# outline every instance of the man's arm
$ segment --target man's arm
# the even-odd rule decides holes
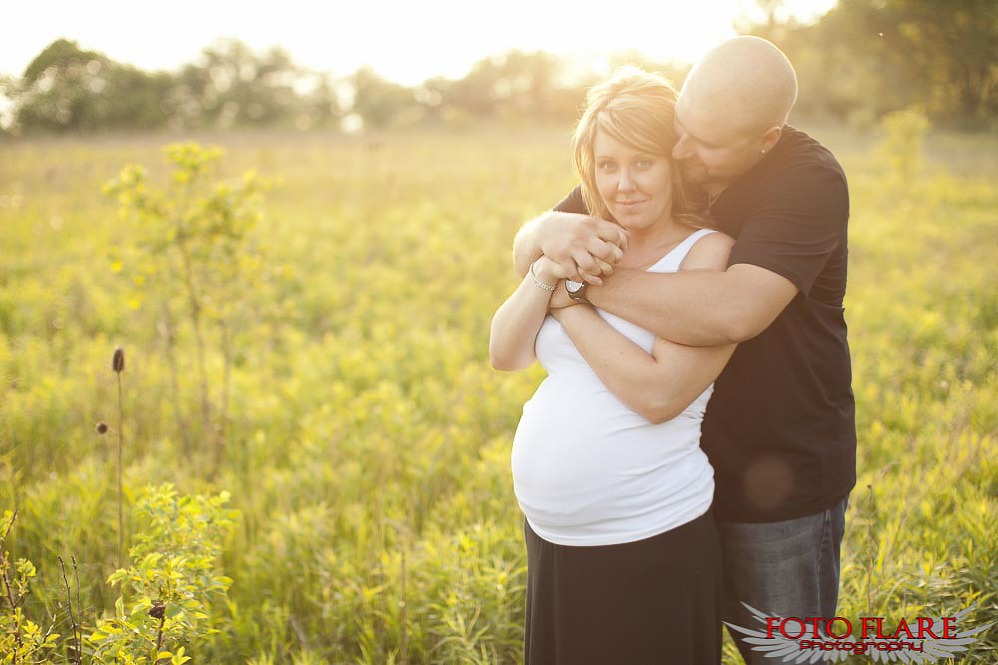
[[[606,278],[600,287],[590,286],[586,297],[596,306],[647,329],[664,339],[690,346],[710,346],[741,342],[752,338],[767,328],[798,292],[794,284],[778,274],[750,264],[736,264],[724,271],[702,269],[694,267],[676,273],[660,274],[620,269]]]
[[[734,350],[734,344],[701,347],[677,344],[658,338],[650,354],[632,342],[606,322],[592,307],[582,305],[553,310],[552,314],[559,320],[580,353],[611,392],[630,408],[655,424],[677,417],[718,376]],[[717,269],[725,265],[732,240],[722,234],[711,234],[701,239],[694,245],[682,267],[682,271],[710,268]]]
[[[579,352],[608,389],[629,408],[656,424],[675,418],[687,407],[716,379],[734,351],[735,344],[709,347],[684,346],[656,338],[652,353],[648,353],[617,331],[590,306],[581,305],[556,310],[552,313],[561,323]]]
[[[606,280],[602,287],[590,287],[588,298],[598,306],[646,328],[666,339],[687,345],[709,345],[745,341],[764,331],[799,292],[805,298],[829,258],[844,241],[849,210],[847,186],[842,171],[833,165],[814,163],[787,172],[747,220],[731,253],[730,266],[722,272],[705,265],[698,265],[704,272],[689,270],[667,275],[638,274],[620,270]]]

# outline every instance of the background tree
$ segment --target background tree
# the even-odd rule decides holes
[[[342,117],[342,110],[340,100],[339,86],[330,74],[321,72],[309,72],[298,78],[295,85],[298,100],[296,105],[295,118],[295,127],[303,130],[320,128],[337,125]]]
[[[801,83],[797,114],[810,116],[823,115],[865,123],[892,111],[918,104],[924,107],[937,124],[986,126],[998,117],[998,4],[987,0],[962,0],[946,3],[929,0],[883,0],[874,4],[864,0],[842,0],[817,22],[806,26],[791,19],[782,22],[776,19],[785,3],[778,0],[759,1],[769,16],[764,23],[742,25],[740,31],[770,38],[784,50],[795,64]]]
[[[61,39],[52,43],[29,64],[20,83],[16,85],[13,94],[17,109],[15,116],[17,125],[27,131],[72,132],[113,128],[126,129],[147,129],[162,125],[166,120],[169,109],[162,103],[173,84],[172,78],[166,73],[149,74],[135,68],[115,62],[102,53],[80,49],[75,42]]]
[[[482,117],[505,116],[520,116],[543,118],[557,112],[559,106],[556,102],[562,97],[558,78],[564,64],[552,55],[540,51],[531,53],[513,50],[506,53],[481,60],[475,64],[467,76],[451,86],[449,103],[473,115]]]
[[[364,67],[357,71],[348,81],[353,94],[352,112],[363,118],[365,125],[378,128],[386,127],[398,121],[406,111],[412,111],[416,106],[413,90],[381,78],[372,68]]]
[[[204,50],[196,63],[185,67],[181,73],[174,98],[174,103],[185,123],[225,128],[244,125],[257,126],[274,125],[292,116],[296,101],[295,85],[302,73],[283,49],[275,48],[259,56],[241,41],[226,38]]]
[[[33,132],[72,132],[169,127],[173,129],[285,126],[304,130],[336,124],[348,112],[371,128],[471,120],[573,121],[588,86],[606,74],[572,71],[567,61],[547,53],[514,50],[479,60],[461,80],[434,77],[413,88],[392,82],[366,67],[342,79],[298,67],[284,50],[276,48],[259,55],[239,40],[222,40],[205,49],[196,61],[175,72],[149,73],[115,62],[100,52],[81,50],[75,42],[60,38],[41,52],[19,79],[0,87],[0,98],[6,96],[13,111],[0,108],[0,129]],[[998,125],[998,4],[991,0],[955,0],[946,4],[932,0],[841,0],[814,23],[801,23],[790,14],[787,0],[757,0],[763,17],[759,22],[745,21],[736,26],[741,33],[768,37],[786,52],[799,72],[800,92],[793,120],[831,119],[868,127],[890,112],[914,106],[923,108],[934,126],[988,127]],[[688,64],[655,62],[636,52],[624,52],[609,58],[610,69],[629,63],[668,75],[678,86],[686,75]]]

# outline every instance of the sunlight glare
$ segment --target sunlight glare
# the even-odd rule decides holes
[[[691,62],[724,39],[735,35],[735,19],[748,15],[758,20],[765,17],[754,0],[654,0],[575,0],[508,0],[504,3],[470,3],[459,0],[425,0],[419,4],[376,0],[334,6],[335,11],[308,0],[284,0],[277,12],[271,3],[186,0],[150,4],[146,18],[123,29],[119,23],[106,20],[107,16],[128,14],[135,5],[119,0],[95,0],[84,7],[78,3],[56,2],[60,9],[53,12],[50,3],[19,3],[9,9],[11,24],[17,26],[0,50],[0,72],[20,77],[30,60],[59,36],[78,41],[82,48],[105,52],[110,58],[148,70],[174,70],[196,59],[199,52],[223,36],[239,39],[260,53],[276,45],[288,51],[297,65],[343,77],[366,65],[387,78],[411,87],[432,77],[462,78],[477,61],[512,50],[543,51],[574,60],[577,68],[600,69],[614,52],[635,51],[656,62]],[[793,0],[793,14],[805,20],[814,19],[834,4],[834,0]]]

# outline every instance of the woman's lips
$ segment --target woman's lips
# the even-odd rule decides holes
[[[642,200],[640,201],[616,202],[616,205],[624,209],[629,209],[638,206],[646,201]]]

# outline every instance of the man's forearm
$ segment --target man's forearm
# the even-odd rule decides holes
[[[739,322],[746,317],[731,286],[731,276],[722,271],[691,270],[672,273],[651,273],[640,270],[621,269],[604,279],[603,287],[589,287],[588,298],[596,306],[644,328],[669,341],[690,346],[712,346],[742,341],[748,331],[740,329]]]
[[[522,278],[526,275],[531,264],[541,256],[542,252],[537,236],[537,229],[540,223],[549,213],[545,213],[528,222],[519,230],[514,239],[513,248],[513,256],[515,272]]]

